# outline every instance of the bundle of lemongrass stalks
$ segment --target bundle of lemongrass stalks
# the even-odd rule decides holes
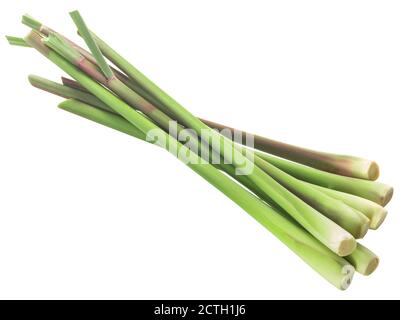
[[[34,48],[69,75],[72,79],[63,77],[60,84],[35,76],[29,76],[30,83],[36,87],[67,99],[59,105],[60,108],[164,148],[183,161],[182,155],[192,160],[184,163],[231,199],[271,232],[322,276],[338,288],[345,289],[350,285],[355,270],[364,275],[370,275],[378,265],[379,257],[355,240],[363,238],[369,229],[377,229],[385,219],[388,211],[383,207],[392,199],[393,187],[375,181],[379,174],[378,165],[374,162],[359,158],[319,152],[240,132],[247,137],[253,137],[253,148],[249,148],[247,141],[233,141],[230,128],[210,121],[197,118],[159,88],[105,42],[89,30],[78,12],[74,11],[71,16],[90,51],[83,49],[64,36],[29,16],[23,16],[22,22],[33,30],[24,38],[7,37],[10,44]],[[158,139],[148,139],[156,130]],[[170,130],[172,123],[176,123],[175,130]],[[210,161],[210,157],[217,159],[221,161]],[[115,66],[110,67],[106,58]]]

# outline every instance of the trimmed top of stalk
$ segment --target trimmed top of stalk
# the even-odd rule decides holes
[[[108,78],[110,78],[114,76],[113,72],[110,67],[106,61],[97,44],[95,40],[92,38],[91,33],[79,12],[76,10],[69,13],[71,17],[77,27],[80,34],[86,43],[97,62],[104,75]]]
[[[21,22],[25,25],[32,29],[37,30],[35,31],[40,31],[41,27],[42,27],[42,23],[30,16],[31,15],[26,14],[22,16],[22,18]]]

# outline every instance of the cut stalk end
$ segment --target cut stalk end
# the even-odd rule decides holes
[[[356,249],[357,245],[357,243],[354,237],[347,237],[338,241],[337,246],[337,250],[335,250],[339,256],[343,257],[346,256],[350,255]]]
[[[367,233],[370,228],[370,220],[368,219],[369,220],[365,223],[361,224],[360,229],[358,235],[355,236],[356,239],[360,239],[364,238],[364,237]]]
[[[40,30],[42,26],[42,25],[40,22],[29,15],[27,14],[26,14],[22,16],[22,18],[21,22],[25,25],[37,31],[41,31]]]
[[[350,255],[344,258],[348,261],[355,267],[356,271],[363,275],[367,276],[373,273],[377,268],[379,264],[379,257],[370,250],[364,246],[358,243],[355,251]]]
[[[393,196],[394,191],[393,187],[389,186],[385,186],[387,187],[381,198],[381,205],[383,206],[385,206],[389,203]]]
[[[377,257],[375,257],[368,263],[364,271],[363,275],[368,276],[372,274],[377,268],[379,265],[379,258]]]
[[[379,228],[386,218],[387,216],[388,210],[382,207],[378,210],[376,211],[371,221],[370,228],[373,230],[375,230]]]
[[[369,160],[365,159],[352,157],[348,156],[344,156],[345,160],[343,161],[342,166],[343,166],[342,171],[337,172],[338,174],[342,174],[347,176],[374,181],[379,177],[380,172],[378,164],[374,161]]]
[[[349,287],[351,283],[355,272],[355,268],[353,266],[349,265],[345,265],[342,270],[343,277],[340,288],[341,290],[345,290]]]
[[[372,161],[371,163],[370,161],[369,167],[367,171],[368,172],[368,176],[369,180],[377,180],[380,174],[380,172],[378,164],[376,162]]]

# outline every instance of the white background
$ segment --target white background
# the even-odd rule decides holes
[[[344,293],[331,286],[235,204],[167,153],[157,148],[57,109],[60,99],[30,87],[26,76],[31,73],[57,80],[62,73],[32,49],[9,47],[3,37],[0,43],[1,61],[0,154],[0,298],[92,298],[235,299],[326,298],[341,299],[360,298],[400,298],[399,203],[396,196],[389,206],[389,216],[380,230],[370,232],[363,243],[380,255],[381,265],[371,277],[356,276],[351,287]],[[399,179],[400,49],[400,2],[394,1],[112,1],[0,1],[0,28],[3,34],[24,35],[28,29],[20,24],[20,16],[26,12],[79,41],[68,12],[78,8],[91,27],[165,90],[197,115],[288,142],[320,150],[356,155],[377,160],[381,167],[381,180],[397,188]]]

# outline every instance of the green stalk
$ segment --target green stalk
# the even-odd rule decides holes
[[[253,171],[248,176],[249,179],[296,219],[300,224],[332,250],[342,256],[348,255],[355,249],[356,245],[354,237],[348,232],[294,195],[278,183],[262,170],[252,163]],[[65,58],[106,86],[116,93],[132,106],[137,108],[147,115],[164,129],[168,130],[172,119],[126,86],[115,77],[107,79],[99,73],[96,66],[82,56],[77,57],[80,53],[70,46],[57,35],[51,32],[49,37],[44,40],[46,45],[55,50]],[[237,152],[235,155],[241,157],[245,162],[249,163],[249,159]],[[219,145],[224,154],[226,150],[223,145]],[[224,142],[232,143],[229,140],[221,137]],[[234,165],[237,170],[239,166],[237,161]],[[228,161],[234,163],[233,158],[229,158]],[[220,155],[219,151],[212,150]],[[70,51],[74,51],[75,57]],[[210,132],[214,130],[209,129]],[[200,144],[204,147],[203,143]]]
[[[385,184],[379,182],[342,176],[326,172],[303,165],[292,162],[286,161],[283,159],[263,153],[260,157],[291,175],[299,179],[313,184],[343,192],[352,194],[372,201],[384,207],[391,199],[393,195],[393,188]]]
[[[341,289],[345,289],[349,286],[355,269],[344,259],[337,256],[326,248],[301,228],[290,223],[260,200],[210,164],[202,164],[199,158],[197,164],[188,163],[188,166],[221,191],[267,228],[312,267],[334,285]],[[93,94],[120,114],[145,135],[151,130],[160,128],[156,125],[80,71],[56,53],[41,44],[40,34],[32,33],[26,38],[26,41],[81,84]],[[168,142],[164,147],[169,151],[168,145],[176,145],[178,150],[185,148],[172,137],[164,132],[164,138]],[[194,158],[199,156],[193,153]]]
[[[59,105],[60,108],[64,110],[75,114],[100,124],[127,134],[139,139],[146,141],[145,136],[140,130],[123,118],[113,113],[96,108],[84,103],[72,100],[67,100]],[[351,262],[354,266],[357,266],[357,271],[364,274],[366,269],[370,273],[375,270],[377,264],[373,262],[376,261],[377,256],[358,243],[356,250],[351,255],[346,257],[345,259]],[[288,215],[280,209],[273,207],[274,214],[278,214],[286,220],[286,222],[296,227],[300,227],[300,225]],[[263,197],[263,192],[253,186],[245,176],[239,176],[243,184],[249,189],[261,197]],[[308,244],[319,252],[321,243],[313,241]],[[302,228],[303,231],[306,231]],[[333,254],[329,251],[330,254]]]
[[[357,211],[348,206],[341,201],[339,201],[311,187],[304,182],[292,177],[261,159],[256,159],[256,164],[272,176],[277,181],[311,206],[323,214],[353,235],[357,239],[364,237],[369,227],[369,219]],[[85,97],[80,97],[82,91],[77,91],[74,98],[94,105],[97,103],[90,103]],[[221,168],[237,180],[239,176],[229,171],[229,166],[224,166]],[[54,88],[56,85],[63,87],[62,85],[54,84],[50,88],[54,94]],[[104,104],[98,107],[105,110],[111,110],[106,106],[104,109]],[[267,194],[264,191],[262,199],[266,197],[271,201]],[[72,86],[79,87],[79,84],[73,83]],[[252,186],[253,190],[256,186]]]
[[[344,258],[349,261],[356,269],[356,271],[364,275],[368,276],[375,271],[379,264],[379,258],[371,251],[367,248],[358,243],[357,248],[351,255]]]
[[[363,214],[370,219],[370,229],[377,230],[382,223],[385,219],[387,215],[387,210],[383,207],[376,203],[366,199],[346,193],[322,187],[311,184],[309,185],[326,194],[331,197],[341,201],[351,207],[357,210]]]

